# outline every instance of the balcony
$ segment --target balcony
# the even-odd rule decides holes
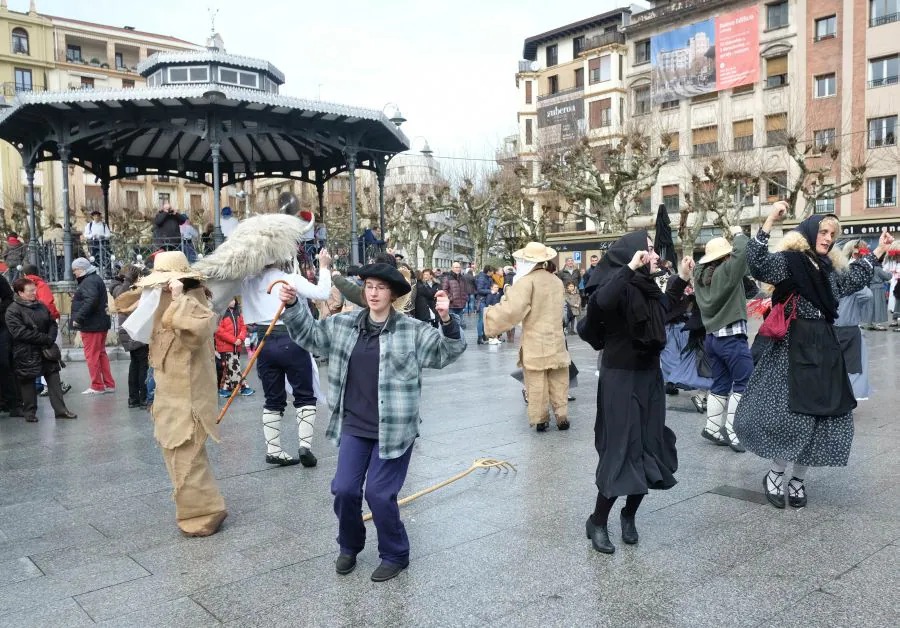
[[[537,63],[529,60],[520,60],[518,63],[518,73],[529,72],[534,72],[531,67],[532,63]]]
[[[894,75],[875,79],[868,81],[867,86],[869,89],[887,86],[894,85],[898,83],[898,76]]]
[[[585,39],[584,51],[586,51],[610,45],[625,45],[625,34],[617,31],[612,31]]]
[[[44,87],[38,85],[9,82],[1,83],[2,89],[2,96],[12,98],[20,93],[37,92],[44,91]]]
[[[896,22],[900,17],[900,13],[891,13],[893,14],[882,15],[884,16],[872,17],[870,20],[870,27],[875,27],[890,23]]]
[[[582,92],[584,91],[584,86],[577,86],[557,91],[553,93],[548,93],[539,95],[537,99],[539,101],[551,98]]]

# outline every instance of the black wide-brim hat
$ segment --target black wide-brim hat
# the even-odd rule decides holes
[[[389,285],[392,291],[394,298],[398,298],[407,294],[412,290],[410,285],[396,267],[383,263],[367,264],[359,269],[358,276],[363,279],[370,278],[382,280]]]

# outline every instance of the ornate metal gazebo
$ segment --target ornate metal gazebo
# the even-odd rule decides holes
[[[129,89],[87,90],[19,94],[5,111],[0,111],[0,138],[14,145],[21,154],[26,173],[31,255],[36,255],[37,245],[33,182],[37,163],[50,160],[61,161],[65,268],[65,279],[71,279],[72,243],[69,201],[68,164],[77,164],[100,179],[108,219],[110,181],[135,175],[158,174],[174,176],[209,185],[214,189],[214,239],[217,244],[223,240],[220,225],[220,186],[260,177],[277,177],[300,180],[317,186],[320,213],[323,207],[325,181],[347,171],[350,185],[351,241],[356,243],[357,168],[375,171],[379,183],[382,232],[384,227],[384,182],[386,166],[392,156],[409,148],[409,141],[398,127],[404,120],[398,115],[390,119],[381,111],[282,96],[278,92],[285,76],[270,63],[211,48],[205,51],[156,53],[140,64],[138,70],[147,80],[147,87]],[[351,246],[353,263],[358,263],[358,247]]]

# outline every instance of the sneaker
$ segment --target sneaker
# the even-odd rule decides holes
[[[106,387],[104,391],[104,393],[109,394],[114,394],[116,391],[116,387]]]
[[[231,395],[231,391],[224,389],[220,389],[218,392],[219,396],[223,398],[229,398]]]
[[[249,396],[254,395],[256,391],[254,389],[247,387],[243,387],[240,392],[240,395],[245,396]]]
[[[105,393],[105,390],[96,390],[92,388],[88,388],[80,394],[85,395],[101,395]]]
[[[501,341],[496,338],[490,338],[487,342],[487,344],[492,345],[497,345],[501,344]]]
[[[49,391],[46,387],[42,387],[42,388],[38,394],[41,397],[45,397],[49,396]]]
[[[67,393],[71,390],[72,386],[71,385],[64,382],[61,384],[61,388],[64,395],[65,394]]]

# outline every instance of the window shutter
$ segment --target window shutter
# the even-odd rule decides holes
[[[665,198],[665,196],[677,196],[679,193],[679,187],[676,183],[675,185],[664,185],[662,188],[662,194]]]
[[[668,150],[671,151],[678,151],[680,148],[679,137],[679,133],[672,133],[670,142]]]
[[[748,120],[743,120],[734,122],[734,129],[733,133],[735,138],[742,137],[753,136],[753,119]]]
[[[777,114],[766,116],[766,131],[782,131],[787,129],[787,113],[780,113],[782,114]]]
[[[769,58],[767,61],[767,77],[787,74],[788,70],[787,63],[788,59],[786,54],[782,56]]]
[[[600,68],[600,57],[596,57],[589,60],[589,71],[592,71]]]
[[[525,82],[525,104],[532,104],[533,95],[532,92],[532,86],[533,82],[529,80]]]
[[[602,101],[592,101],[589,106],[589,114],[590,116],[589,125],[592,129],[600,127],[600,122],[601,118],[600,109],[601,109],[600,105]]]
[[[693,145],[706,144],[717,142],[717,126],[707,127],[693,130]]]

